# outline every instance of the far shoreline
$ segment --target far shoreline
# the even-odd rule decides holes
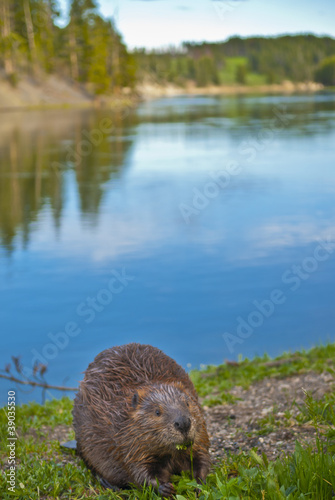
[[[290,81],[285,81],[280,84],[252,85],[226,85],[198,87],[192,84],[182,87],[169,84],[161,85],[150,82],[139,84],[135,90],[125,89],[122,93],[109,96],[96,96],[90,95],[83,90],[58,79],[53,78],[37,84],[28,80],[23,80],[15,90],[8,82],[0,79],[0,113],[6,113],[16,111],[26,111],[82,109],[108,109],[113,110],[136,107],[140,103],[166,97],[191,96],[231,96],[271,94],[283,95],[325,92],[334,90],[334,87],[325,87],[321,84],[314,82],[306,82],[294,83]],[[62,90],[58,91],[58,84]]]
[[[281,94],[285,95],[297,93],[315,93],[323,91],[332,90],[319,83],[313,82],[306,82],[294,83],[290,81],[285,81],[280,84],[275,84],[257,85],[253,86],[249,85],[221,85],[201,87],[197,87],[190,85],[184,87],[180,87],[172,85],[160,85],[148,83],[144,84],[138,86],[138,92],[144,100],[149,100],[162,97],[191,96],[198,96],[202,95],[215,96],[225,96],[259,94]]]

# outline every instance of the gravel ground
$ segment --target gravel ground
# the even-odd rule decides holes
[[[274,459],[281,454],[290,454],[294,450],[296,438],[303,443],[311,440],[315,434],[315,428],[309,423],[301,425],[295,419],[299,412],[297,405],[302,405],[305,398],[304,390],[309,391],[315,398],[319,399],[327,392],[334,390],[334,378],[327,373],[319,374],[312,372],[283,379],[266,379],[253,385],[245,391],[239,385],[230,392],[240,400],[232,404],[227,404],[209,408],[205,406],[205,412],[208,429],[211,440],[211,446],[210,450],[214,463],[225,456],[227,452],[237,453],[241,450],[247,451],[255,447],[266,454],[269,459]],[[270,416],[275,425],[264,431],[264,423],[259,421]],[[284,412],[289,410],[291,415],[288,419]]]

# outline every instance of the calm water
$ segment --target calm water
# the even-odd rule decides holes
[[[249,357],[267,352],[271,355],[335,339],[334,323],[335,263],[335,95],[302,96],[184,97],[164,99],[142,104],[136,111],[115,113],[100,111],[21,112],[1,115],[0,134],[0,249],[1,337],[0,366],[4,367],[12,355],[20,355],[23,364],[28,371],[36,358],[49,363],[47,382],[76,386],[84,369],[98,352],[110,346],[132,341],[150,343],[161,348],[186,367],[220,363],[224,359],[236,359],[239,354]],[[40,392],[18,393],[21,402],[40,397]],[[13,385],[1,382],[1,402],[5,403],[6,391]]]

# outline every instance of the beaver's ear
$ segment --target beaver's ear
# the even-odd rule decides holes
[[[139,396],[137,392],[135,392],[132,398],[132,404],[133,408],[136,408],[138,404],[139,400]]]

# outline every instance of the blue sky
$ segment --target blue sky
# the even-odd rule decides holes
[[[178,45],[183,41],[220,41],[234,35],[246,36],[253,35],[274,35],[286,33],[311,32],[317,34],[324,34],[335,36],[335,0],[320,0],[316,1],[304,0],[203,0],[98,0],[101,12],[107,17],[115,16],[118,28],[122,34],[125,42],[130,48],[139,47],[154,48],[172,45]],[[62,5],[67,4],[66,0],[61,0]]]

